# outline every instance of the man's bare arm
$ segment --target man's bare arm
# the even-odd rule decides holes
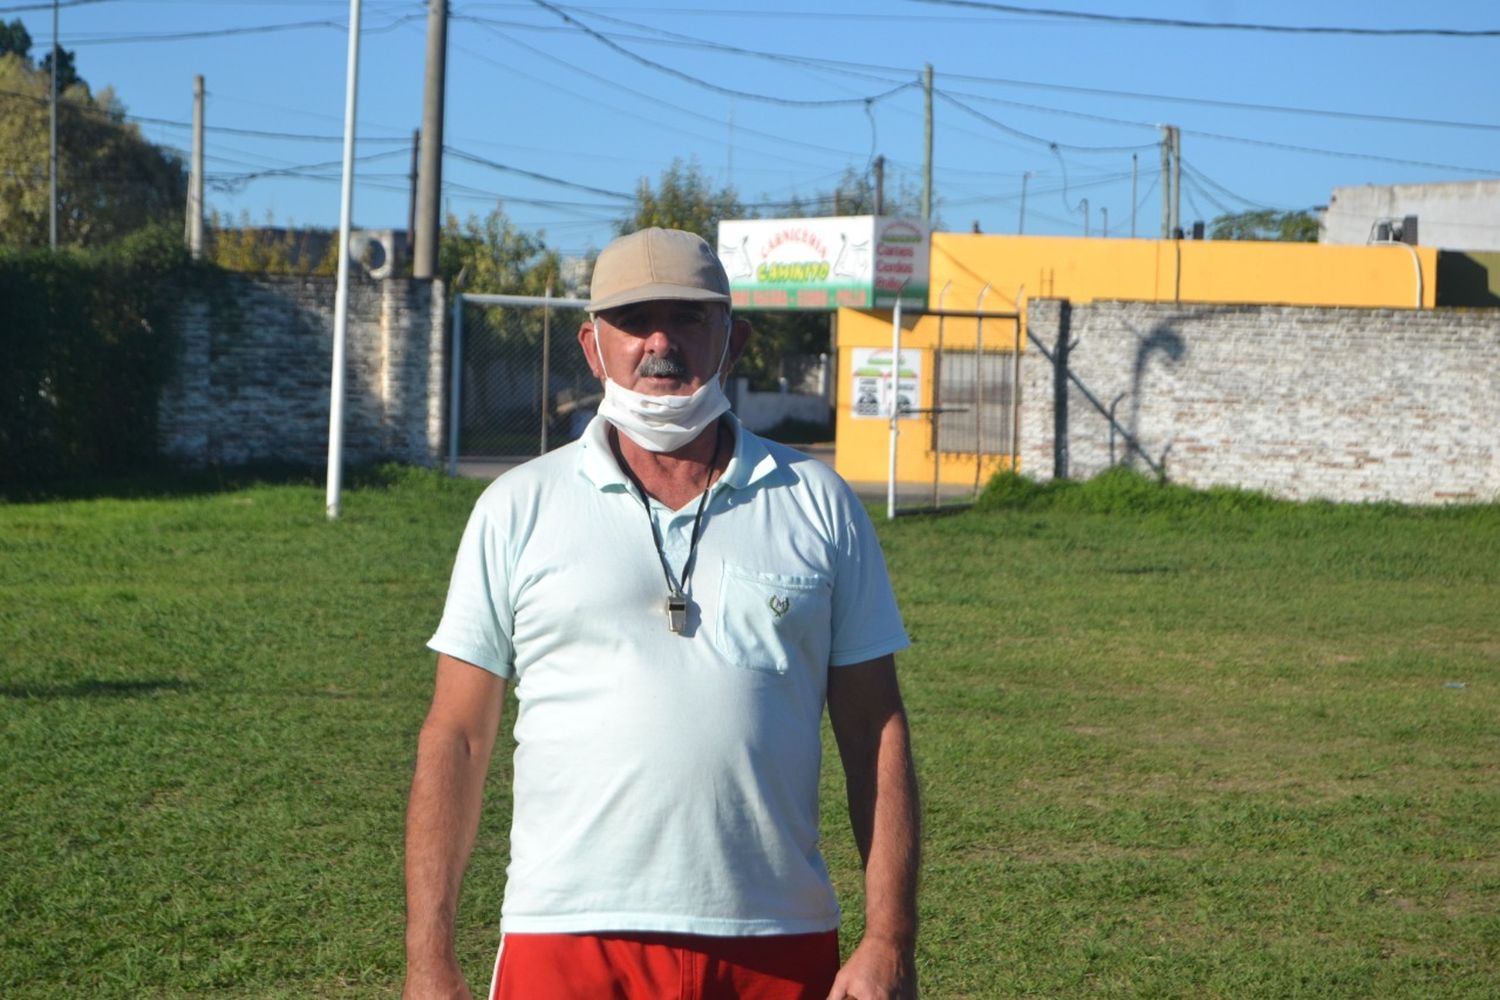
[[[829,716],[845,772],[852,827],[865,868],[866,922],[864,936],[835,981],[829,1000],[907,1000],[916,996],[915,943],[917,926],[916,895],[920,850],[920,813],[907,721],[896,677],[893,657],[889,655],[863,663],[830,669],[828,692]]]
[[[505,681],[493,673],[441,653],[437,661],[435,690],[431,706],[421,731],[406,823],[407,971],[404,998],[469,998],[470,994],[455,957],[454,922],[462,879],[477,832],[487,771],[502,712]]]

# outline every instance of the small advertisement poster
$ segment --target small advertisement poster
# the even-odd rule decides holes
[[[899,365],[892,365],[892,351],[888,348],[853,348],[852,353],[853,370],[852,375],[851,416],[858,419],[889,419],[893,402],[900,415],[899,419],[917,419],[920,398],[921,352],[917,350],[901,350]]]

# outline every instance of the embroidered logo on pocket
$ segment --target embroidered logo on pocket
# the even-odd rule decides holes
[[[768,600],[768,605],[778,619],[784,616],[790,607],[790,599],[781,595],[772,595]]]

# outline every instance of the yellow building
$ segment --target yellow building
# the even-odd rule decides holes
[[[1016,351],[1026,351],[1026,300],[1045,297],[1081,302],[1103,299],[1212,304],[1264,304],[1412,309],[1436,304],[1437,249],[1403,244],[1356,246],[1236,241],[1138,240],[933,233],[927,314],[902,316],[900,371],[892,376],[893,314],[841,308],[837,315],[836,468],[847,480],[869,482],[886,480],[892,453],[888,401],[893,393],[907,412],[897,420],[896,479],[907,486],[978,487],[997,470],[1013,466],[1019,406]]]

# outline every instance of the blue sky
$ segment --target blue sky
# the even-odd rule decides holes
[[[500,200],[514,221],[569,254],[606,243],[641,178],[654,178],[676,158],[695,161],[716,184],[732,184],[749,204],[813,196],[883,154],[888,191],[920,191],[923,135],[922,67],[931,62],[935,81],[935,211],[944,229],[1016,232],[1025,182],[1027,233],[1131,235],[1133,153],[1137,234],[1155,237],[1160,227],[1158,124],[1182,129],[1183,222],[1252,207],[1295,209],[1325,204],[1333,186],[1500,178],[1499,36],[1368,35],[1174,27],[1087,20],[1084,13],[1292,27],[1482,31],[1500,29],[1500,8],[1490,0],[1460,0],[1422,5],[1346,0],[1157,0],[1047,0],[1051,13],[1035,15],[951,2],[754,3],[497,2],[451,0],[444,202],[452,212],[485,214]],[[60,44],[76,52],[78,71],[97,89],[110,85],[150,140],[186,151],[194,74],[207,78],[209,207],[262,222],[337,226],[349,4],[345,0],[62,0]],[[406,225],[411,134],[420,121],[427,4],[422,0],[365,0],[363,16],[354,224],[400,228]],[[23,19],[40,58],[52,39],[50,3],[0,0],[0,20]]]

